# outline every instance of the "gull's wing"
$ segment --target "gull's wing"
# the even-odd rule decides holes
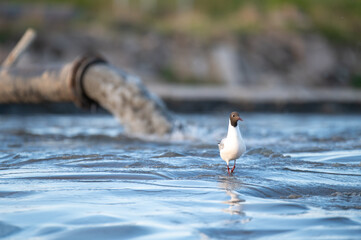
[[[218,144],[219,150],[222,150],[224,147],[224,140],[226,139],[222,139],[222,141]]]

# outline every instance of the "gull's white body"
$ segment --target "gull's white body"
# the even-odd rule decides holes
[[[221,158],[229,165],[229,161],[235,160],[239,158],[246,150],[246,147],[240,131],[238,125],[236,127],[232,126],[230,121],[229,121],[227,137],[223,139],[222,140],[220,144],[218,144]]]

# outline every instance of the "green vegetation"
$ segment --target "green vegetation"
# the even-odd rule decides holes
[[[361,0],[355,0],[237,0],[229,0],[225,1],[213,0],[131,0],[105,1],[71,0],[35,0],[30,2],[25,0],[12,0],[9,4],[32,6],[40,5],[49,6],[55,6],[59,5],[73,7],[78,11],[76,21],[88,24],[102,24],[109,27],[120,26],[127,26],[136,29],[146,29],[158,31],[165,34],[182,34],[205,38],[209,38],[235,34],[261,34],[266,31],[296,31],[316,32],[321,34],[333,42],[341,44],[358,44],[361,40]],[[13,22],[4,26],[0,28],[12,27],[17,22]]]

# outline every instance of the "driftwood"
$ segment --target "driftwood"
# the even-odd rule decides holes
[[[93,104],[98,104],[110,112],[117,117],[129,132],[134,133],[141,133],[162,135],[168,133],[172,130],[172,125],[169,114],[161,101],[150,93],[138,78],[104,62],[100,59],[96,57],[86,57],[71,63],[69,63],[56,69],[46,69],[37,73],[31,73],[28,71],[15,70],[4,72],[0,75],[0,103],[31,103],[54,102],[73,102],[77,105],[85,108],[89,107]]]
[[[30,103],[53,102],[71,102],[74,98],[72,91],[69,85],[69,76],[71,68],[71,63],[58,69],[50,69],[37,71],[37,73],[27,70],[18,70],[14,69],[1,73],[0,78],[0,103]]]
[[[0,103],[31,103],[54,102],[72,102],[81,107],[88,108],[93,104],[98,104],[112,113],[118,118],[128,131],[132,133],[155,134],[162,135],[168,133],[172,130],[172,122],[169,114],[161,101],[150,93],[138,78],[108,64],[102,58],[93,55],[83,57],[75,60],[75,61],[56,68],[49,68],[38,71],[28,71],[12,68],[7,68],[0,72]],[[28,44],[24,41],[14,55],[6,64],[8,66],[13,66],[21,54],[25,51]],[[28,41],[32,41],[31,37],[27,37]]]
[[[145,133],[162,135],[171,131],[173,127],[170,114],[169,114],[162,101],[148,91],[138,77],[128,74],[117,68],[104,63],[102,64],[95,64],[88,69],[85,73],[82,81],[85,94],[93,101],[98,103],[118,118],[124,125],[129,132]]]
[[[32,29],[27,29],[27,30],[24,34],[20,40],[4,61],[2,65],[3,68],[9,68],[15,66],[17,62],[26,51],[36,37],[36,32]]]

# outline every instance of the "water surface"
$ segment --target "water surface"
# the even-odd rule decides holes
[[[265,238],[288,239],[361,239],[361,115],[316,115],[242,114],[243,122],[241,128],[248,150],[238,162],[233,176],[227,176],[226,164],[219,157],[217,142],[226,135],[228,120],[226,114],[180,115],[175,116],[184,129],[164,139],[129,137],[112,117],[107,115],[84,115],[80,116],[52,115],[20,116],[4,115],[0,117],[0,238],[11,239],[113,239],[125,238],[150,239],[244,239]]]

